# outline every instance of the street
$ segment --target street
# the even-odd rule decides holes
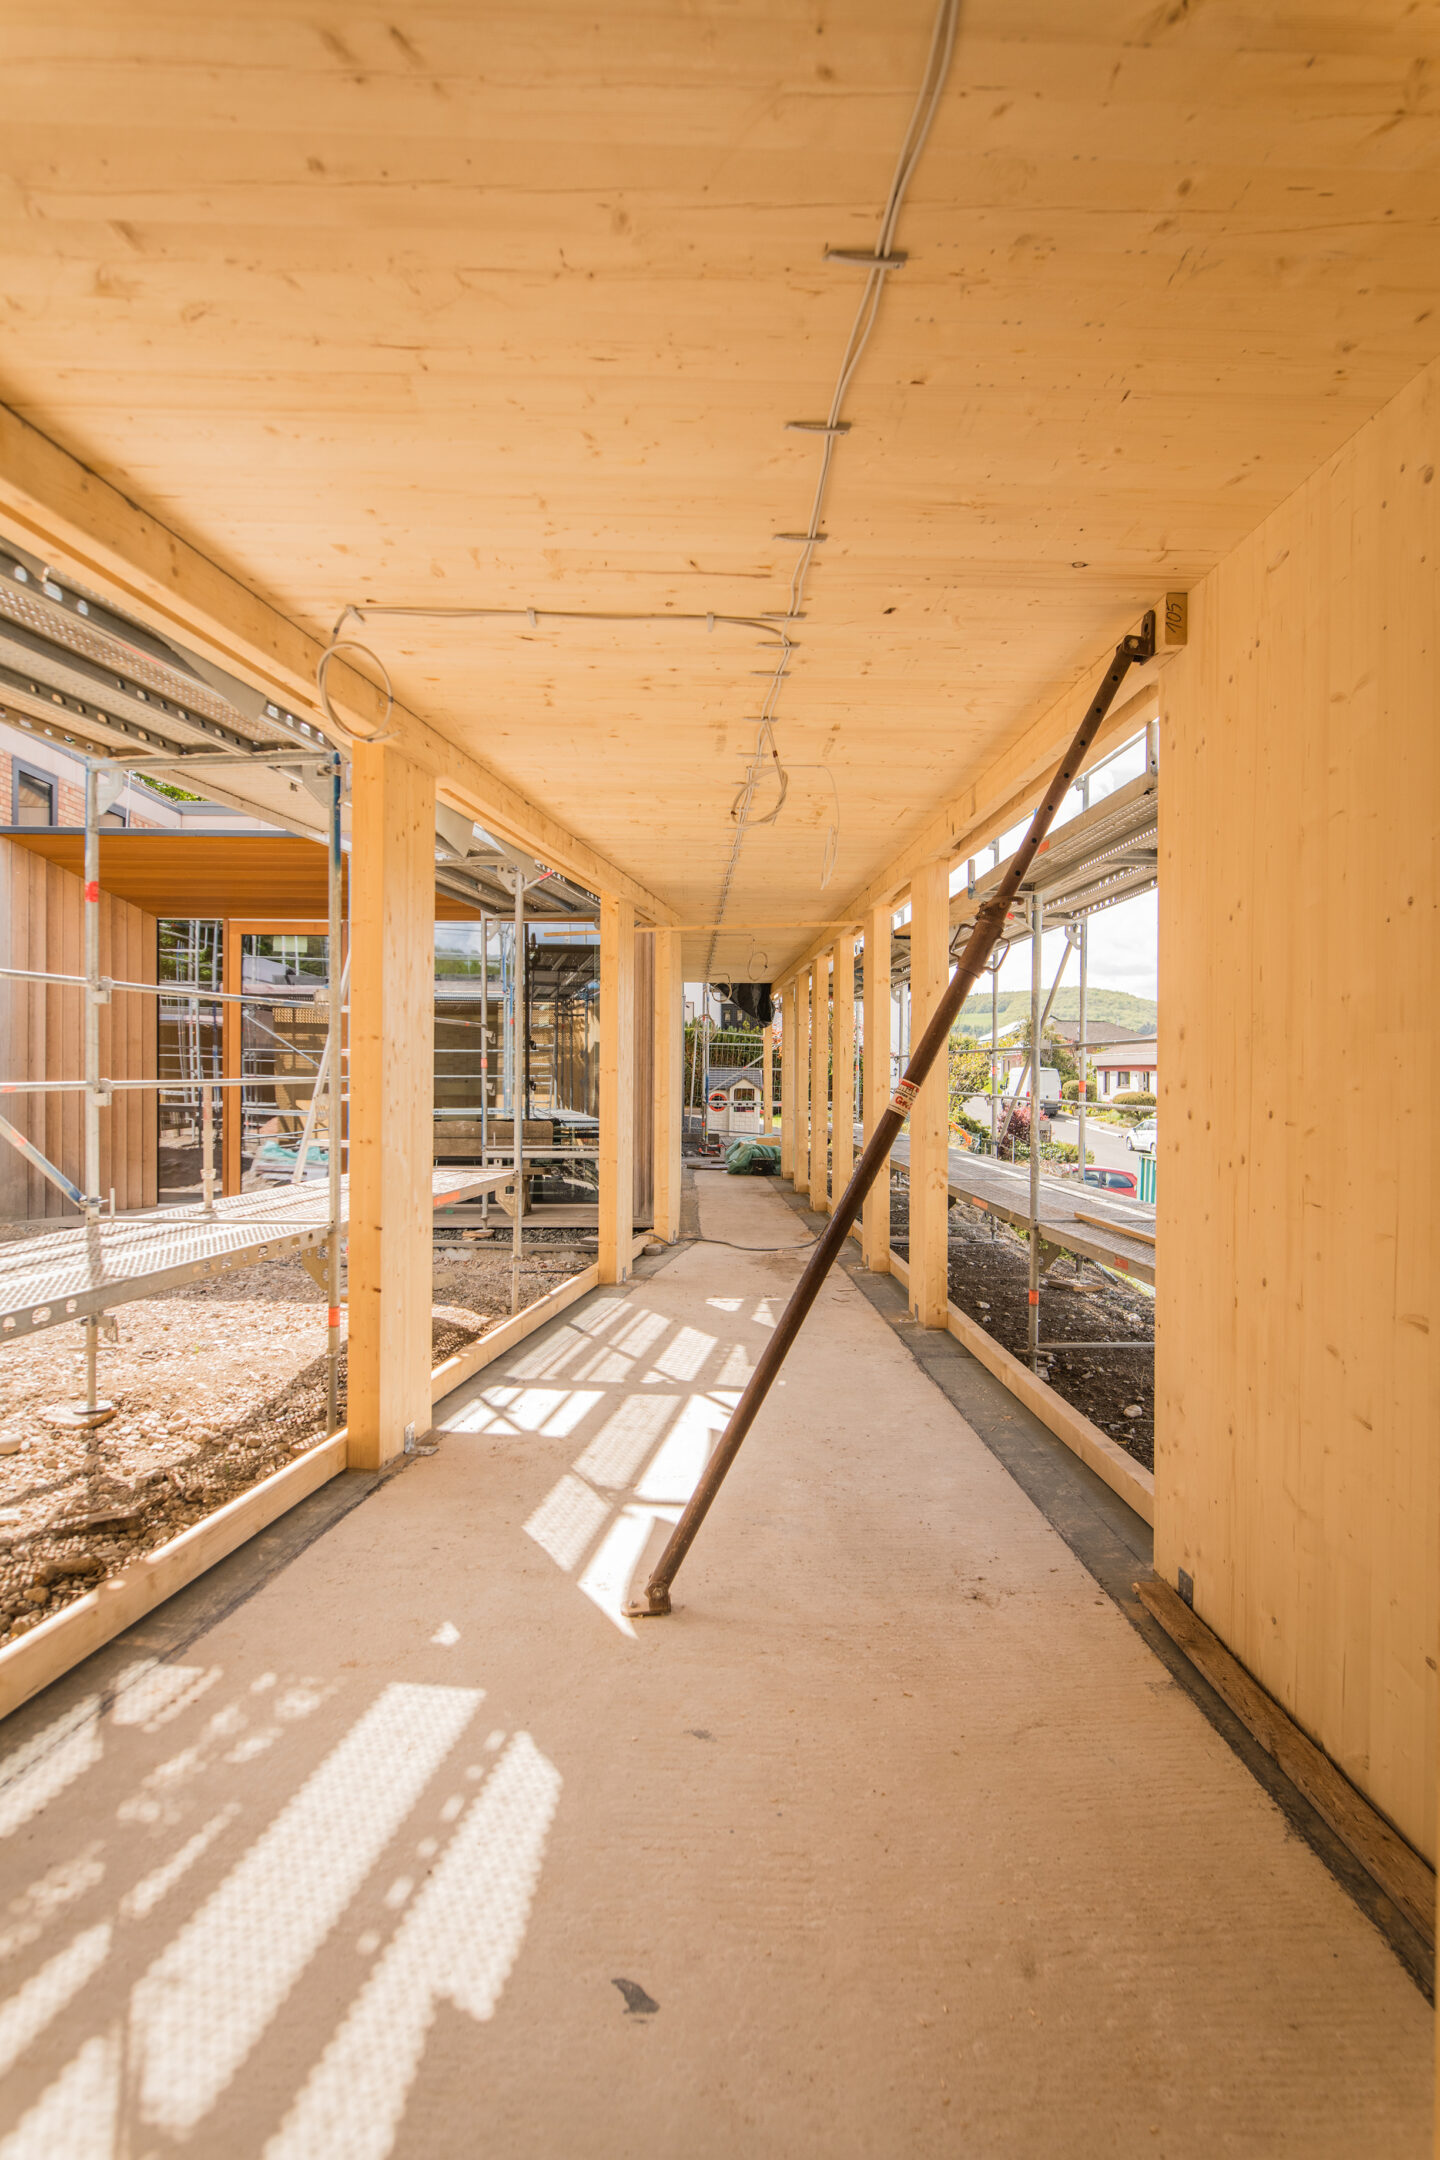
[[[1140,1156],[1128,1149],[1123,1129],[1087,1118],[1087,1152],[1094,1157],[1094,1167],[1111,1168],[1130,1172],[1138,1178]],[[1078,1145],[1078,1121],[1072,1118],[1053,1120],[1053,1138],[1056,1143]]]

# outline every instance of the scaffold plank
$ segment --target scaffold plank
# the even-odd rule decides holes
[[[138,1216],[119,1216],[0,1246],[0,1340],[11,1341],[51,1326],[98,1315],[118,1305],[283,1254],[295,1254],[325,1243],[329,1228],[326,1186],[318,1182],[239,1194],[216,1202],[214,1215],[203,1215],[198,1204],[167,1208]],[[460,1167],[433,1172],[432,1201],[437,1209],[483,1191],[501,1190],[513,1180],[509,1169],[473,1170]],[[342,1180],[342,1230],[348,1218],[348,1178]]]

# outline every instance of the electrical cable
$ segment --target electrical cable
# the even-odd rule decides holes
[[[952,61],[958,25],[960,0],[939,0],[922,78],[886,197],[875,246],[823,426],[820,462],[811,508],[790,584],[790,619],[801,614],[808,577],[821,534],[823,513],[836,447],[848,427],[842,411],[881,310],[888,272],[899,265],[893,242],[904,200],[932,126]],[[718,942],[747,830],[775,821],[785,796],[763,817],[752,814],[754,799],[769,757],[777,771],[784,771],[774,730],[775,712],[785,677],[788,652],[782,655],[768,688],[750,766],[730,812],[736,828],[718,899],[705,973],[713,974]],[[839,797],[831,774],[837,814],[827,839],[821,882],[822,891],[833,876],[839,852]]]

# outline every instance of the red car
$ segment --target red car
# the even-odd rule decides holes
[[[1088,1185],[1101,1187],[1133,1196],[1137,1195],[1137,1177],[1130,1172],[1107,1168],[1091,1168],[1084,1169],[1083,1181]]]

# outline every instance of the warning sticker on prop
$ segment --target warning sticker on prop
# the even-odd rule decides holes
[[[895,1113],[903,1117],[908,1115],[919,1093],[919,1088],[916,1083],[902,1079],[891,1098],[890,1107]]]

